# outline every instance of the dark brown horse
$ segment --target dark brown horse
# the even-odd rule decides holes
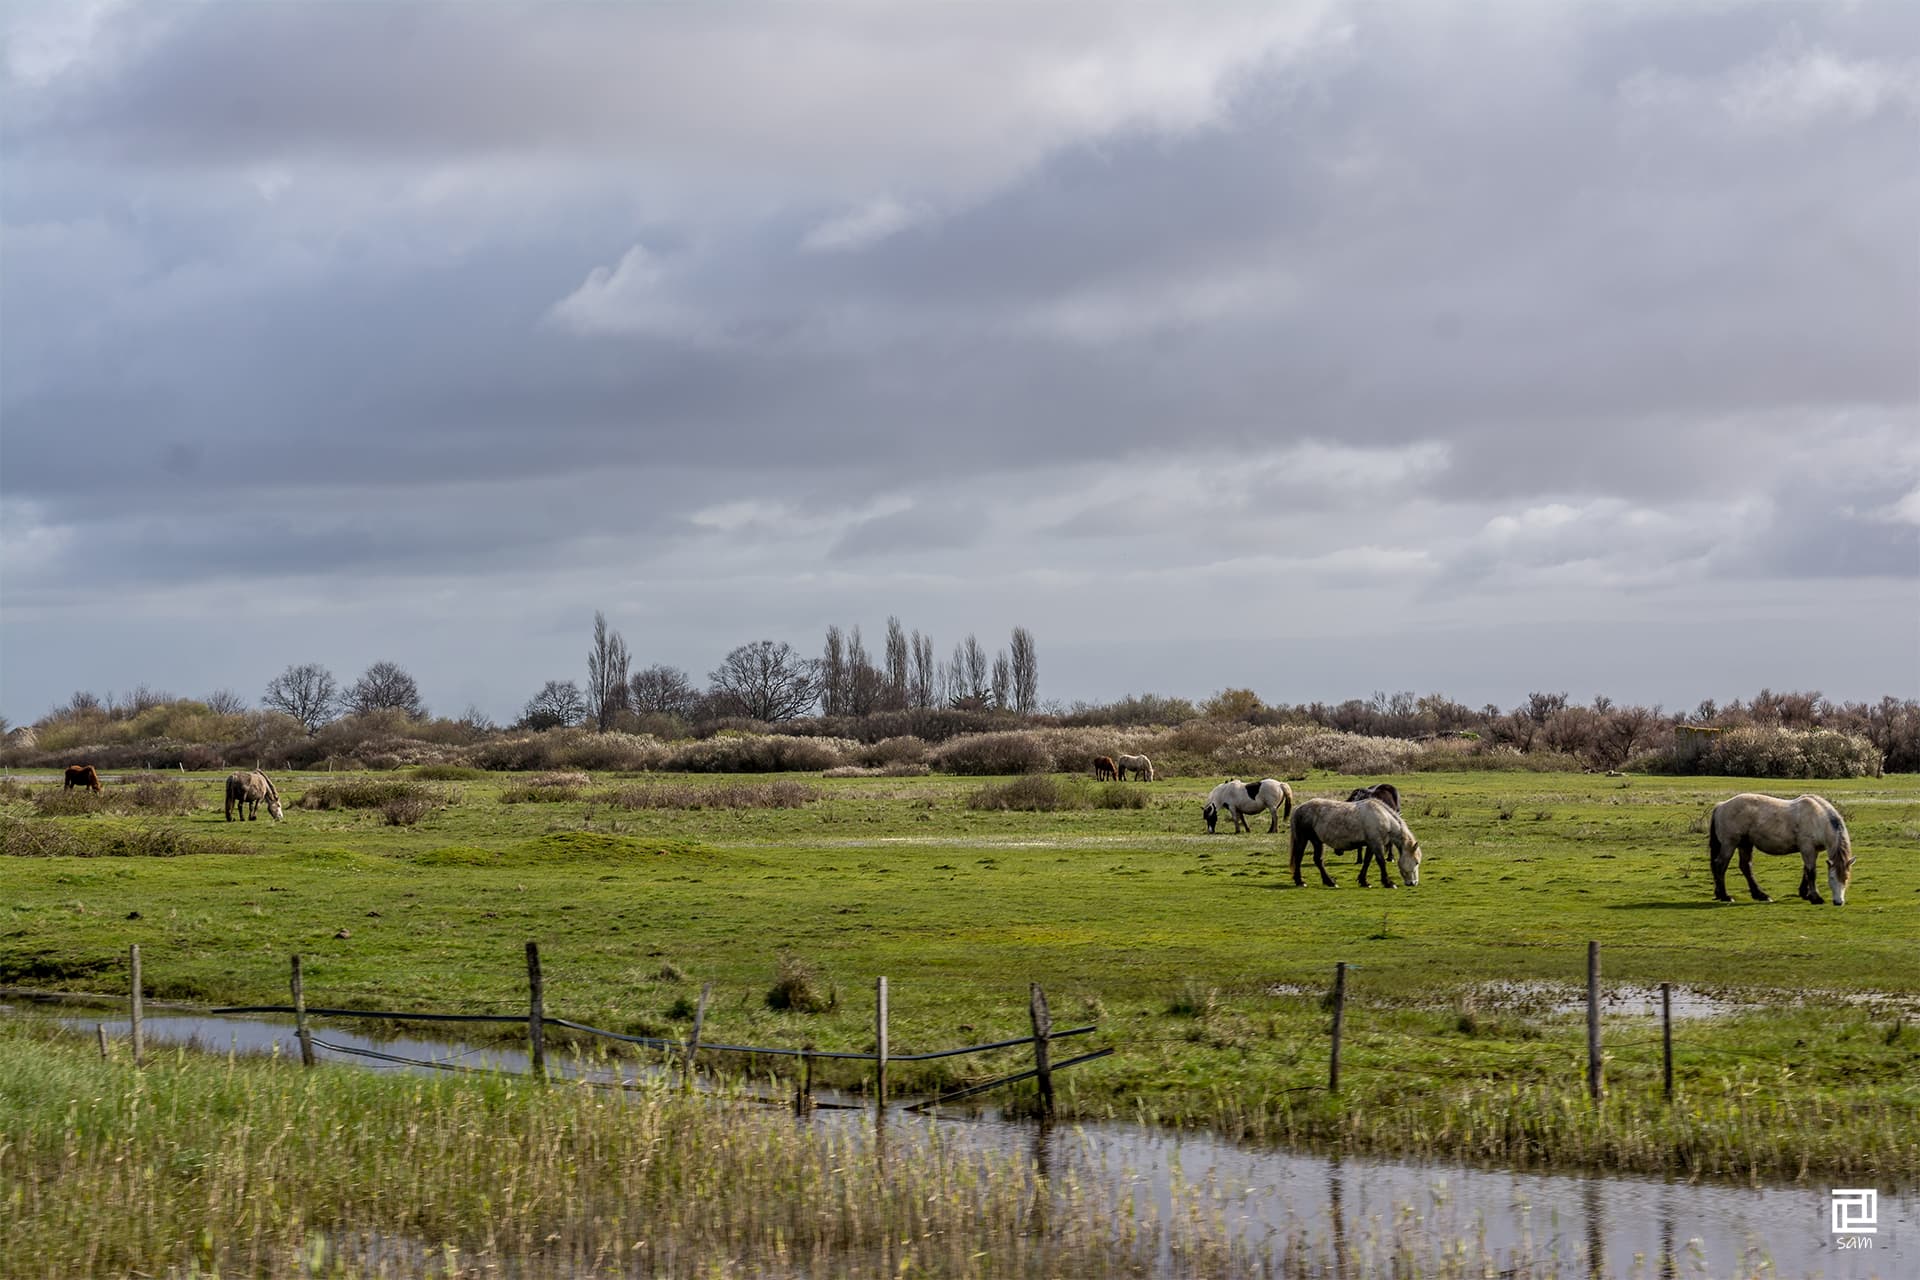
[[[1351,791],[1347,798],[1350,803],[1366,799],[1377,799],[1384,803],[1396,813],[1401,811],[1400,795],[1393,783],[1380,783],[1361,787]]]
[[[1093,775],[1096,781],[1118,781],[1118,774],[1114,760],[1110,757],[1102,756],[1095,758],[1093,762]]]
[[[96,793],[101,793],[103,788],[95,767],[90,764],[70,764],[65,769],[63,777],[63,790],[79,787],[85,787]]]

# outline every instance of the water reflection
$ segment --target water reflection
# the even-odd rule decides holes
[[[1468,1242],[1495,1259],[1531,1258],[1541,1269],[1593,1277],[1767,1274],[1844,1276],[1847,1280],[1920,1275],[1920,1228],[1912,1195],[1882,1187],[1881,1229],[1872,1252],[1837,1256],[1831,1246],[1826,1187],[1709,1187],[1642,1178],[1521,1173],[1360,1157],[1252,1150],[1203,1135],[1164,1132],[1126,1124],[1039,1124],[977,1112],[935,1120],[819,1090],[820,1109],[799,1124],[846,1127],[873,1145],[882,1165],[925,1142],[1027,1159],[1033,1170],[1036,1220],[1044,1220],[1054,1194],[1074,1181],[1104,1180],[1138,1203],[1137,1221],[1167,1223],[1198,1182],[1212,1187],[1208,1211],[1230,1214],[1235,1231],[1253,1245],[1276,1240],[1341,1280],[1395,1271],[1396,1250],[1408,1239]],[[524,1051],[412,1037],[378,1040],[330,1026],[316,1034],[323,1060],[413,1071],[392,1059],[421,1058],[458,1070],[525,1071]],[[291,1026],[264,1021],[159,1014],[144,1021],[151,1045],[194,1043],[216,1051],[298,1054]],[[552,1074],[632,1086],[655,1078],[678,1085],[678,1071],[550,1053]],[[124,1042],[128,1028],[124,1019],[106,1021],[108,1034]],[[90,1038],[98,1017],[64,1020]],[[769,1099],[790,1106],[792,1090]]]

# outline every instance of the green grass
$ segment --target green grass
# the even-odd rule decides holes
[[[283,998],[288,953],[304,955],[309,1001],[348,1006],[495,1012],[525,1007],[524,940],[541,940],[548,1008],[582,1021],[645,1034],[672,1033],[688,992],[716,983],[705,1036],[723,1042],[870,1048],[872,978],[889,976],[896,1054],[1025,1033],[1028,980],[1045,985],[1058,1027],[1098,1019],[1115,1057],[1062,1074],[1062,1104],[1071,1114],[1132,1116],[1308,1145],[1738,1177],[1920,1176],[1920,862],[1920,779],[1904,776],[1763,789],[1823,791],[1847,814],[1858,859],[1846,908],[1815,907],[1793,898],[1797,860],[1758,859],[1773,904],[1713,904],[1702,820],[1711,804],[1752,781],[1500,773],[1395,777],[1427,856],[1420,889],[1358,890],[1351,859],[1335,864],[1339,890],[1291,887],[1283,835],[1205,836],[1198,808],[1212,778],[1141,785],[1144,808],[971,809],[982,779],[804,777],[818,796],[801,808],[610,808],[591,797],[619,780],[596,776],[586,797],[552,804],[500,804],[501,779],[460,783],[458,803],[396,828],[377,811],[297,808],[308,779],[278,778],[290,820],[226,825],[215,808],[169,825],[257,848],[249,857],[9,857],[0,920],[0,983],[100,992],[121,987],[126,945],[139,942],[153,996],[263,1003]],[[1675,982],[1752,1002],[1744,1016],[1678,1024],[1679,1103],[1660,1101],[1657,1026],[1611,1019],[1608,1104],[1585,1103],[1580,1020],[1500,1006],[1485,984],[1524,981],[1580,989],[1587,939],[1600,940],[1607,983]],[[1326,1016],[1318,1001],[1337,959],[1352,963],[1344,1096],[1325,1095]],[[781,951],[808,965],[831,1007],[811,1015],[766,1007]],[[111,816],[40,818],[19,798],[5,812],[107,845],[141,820]],[[933,1090],[1001,1067],[958,1059],[893,1074],[904,1088]],[[1354,780],[1323,775],[1295,784],[1298,794],[1343,794]]]

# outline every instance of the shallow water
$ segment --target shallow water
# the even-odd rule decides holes
[[[885,1123],[889,1143],[936,1140],[1027,1160],[1050,1179],[1069,1174],[1131,1192],[1141,1214],[1163,1223],[1198,1202],[1247,1242],[1324,1258],[1332,1273],[1389,1274],[1395,1250],[1417,1240],[1421,1257],[1447,1242],[1464,1242],[1494,1257],[1551,1265],[1562,1275],[1605,1277],[1694,1277],[1763,1276],[1898,1280],[1920,1278],[1920,1204],[1912,1194],[1878,1187],[1876,1232],[1846,1236],[1833,1233],[1829,1187],[1730,1187],[1645,1178],[1501,1171],[1446,1164],[1258,1149],[1199,1134],[1168,1132],[1120,1122],[1046,1126],[977,1112],[924,1119],[895,1109]],[[380,1039],[335,1026],[315,1026],[321,1059],[390,1070],[430,1070],[363,1054],[425,1060],[453,1069],[525,1072],[525,1051],[416,1036]],[[297,1056],[297,1039],[288,1022],[156,1012],[144,1019],[145,1038],[153,1045],[192,1044],[210,1051]],[[628,1081],[660,1070],[549,1053],[554,1075]],[[115,1040],[128,1036],[127,1021],[67,1014],[59,1021],[89,1035],[99,1022]],[[819,1111],[810,1124],[873,1127],[870,1110]],[[821,1093],[821,1100],[857,1108],[859,1100]],[[1165,1274],[1180,1274],[1178,1259],[1163,1258]]]

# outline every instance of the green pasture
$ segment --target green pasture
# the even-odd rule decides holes
[[[758,785],[766,778],[597,778],[563,802],[502,803],[513,777],[433,783],[449,802],[412,826],[388,826],[377,809],[300,809],[299,796],[326,776],[285,776],[286,823],[223,821],[218,776],[187,775],[205,806],[182,816],[39,816],[31,787],[6,799],[10,854],[42,823],[108,847],[115,832],[166,827],[233,850],[176,857],[8,857],[0,861],[0,985],[93,992],[124,990],[126,946],[140,943],[151,997],[242,1004],[284,1000],[289,953],[302,954],[311,1004],[496,1013],[525,1008],[524,941],[540,940],[550,1012],[631,1033],[681,1035],[702,982],[716,984],[706,1037],[719,1042],[870,1049],[873,977],[890,977],[894,1053],[1025,1034],[1028,981],[1045,986],[1059,1027],[1095,1020],[1118,1054],[1060,1078],[1071,1112],[1210,1125],[1230,1133],[1368,1148],[1752,1176],[1852,1171],[1909,1179],[1920,1172],[1920,1027],[1920,777],[1764,787],[1750,780],[1493,773],[1401,776],[1404,812],[1427,852],[1420,888],[1358,889],[1352,857],[1330,863],[1340,887],[1291,886],[1283,832],[1207,836],[1198,810],[1211,778],[1144,783],[1145,807],[981,812],[968,798],[1003,779],[789,777],[818,794],[799,809],[620,809],[595,798],[621,787]],[[1798,859],[1755,858],[1772,903],[1714,904],[1703,820],[1712,803],[1740,789],[1826,793],[1848,818],[1857,859],[1847,907],[1816,907],[1796,899]],[[1582,1023],[1548,998],[1581,990],[1588,939],[1600,941],[1607,985],[1674,983],[1730,1001],[1735,1013],[1679,1025],[1680,1103],[1660,1102],[1657,1026],[1611,1020],[1608,1101],[1597,1113],[1584,1103]],[[1351,963],[1346,1092],[1324,1094],[1326,1019],[1319,1002],[1337,960]],[[770,1009],[765,998],[782,959],[811,973],[830,1007],[814,1014]],[[933,1089],[1000,1065],[953,1060],[894,1077],[909,1089]],[[1356,780],[1321,775],[1294,782],[1297,795],[1343,794]],[[1063,779],[1070,803],[1112,804],[1112,791]]]

